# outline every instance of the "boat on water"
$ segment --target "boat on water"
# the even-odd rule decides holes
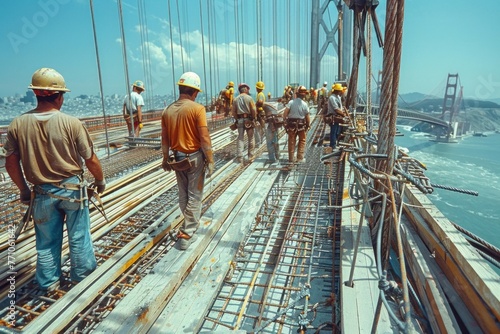
[[[438,187],[425,174],[426,166],[393,144],[398,110],[390,90],[397,86],[398,66],[385,68],[381,84],[382,96],[377,128],[373,128],[372,113],[369,100],[365,112],[351,112],[358,102],[356,84],[359,59],[354,59],[346,104],[351,111],[337,149],[329,149],[329,127],[323,121],[321,113],[311,103],[312,125],[308,133],[306,162],[289,164],[283,159],[277,164],[268,164],[264,145],[258,148],[258,159],[242,165],[234,161],[235,135],[228,127],[232,119],[216,114],[209,121],[217,163],[216,174],[207,180],[202,222],[197,239],[187,251],[179,251],[169,233],[183,221],[176,202],[175,176],[160,169],[159,128],[160,109],[145,114],[142,137],[125,137],[124,122],[121,115],[84,119],[97,147],[107,151],[102,162],[110,184],[102,197],[106,217],[96,207],[92,212],[92,231],[100,267],[83,281],[74,286],[65,272],[59,289],[41,295],[32,279],[34,270],[33,231],[28,224],[14,243],[16,260],[12,267],[8,261],[12,253],[10,238],[2,238],[2,279],[2,309],[0,333],[125,333],[395,333],[402,332],[447,333],[453,332],[494,333],[500,330],[500,280],[489,264],[500,261],[498,249],[449,222],[426,196]],[[23,215],[12,182],[5,176],[0,180],[3,208],[1,217],[9,234]],[[398,42],[386,43],[387,57],[398,60]],[[389,0],[387,17],[401,17],[402,9]],[[402,21],[386,22],[386,31],[402,30]],[[280,130],[281,155],[286,155],[286,133]],[[353,5],[355,18],[373,14]],[[449,188],[466,196],[475,196],[473,191]],[[14,299],[11,294],[10,275],[15,275]],[[277,111],[285,107],[274,101]],[[388,33],[385,38],[396,38]]]

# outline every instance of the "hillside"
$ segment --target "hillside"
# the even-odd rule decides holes
[[[484,132],[491,131],[500,130],[500,108],[469,108],[465,111],[461,111],[459,115],[457,115],[457,120],[471,122],[471,131]]]

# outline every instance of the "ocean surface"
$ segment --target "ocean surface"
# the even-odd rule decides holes
[[[457,224],[497,247],[500,248],[500,133],[485,133],[487,137],[480,137],[470,136],[459,139],[458,143],[440,143],[432,142],[426,133],[411,132],[409,126],[398,126],[398,130],[405,135],[396,137],[396,145],[408,148],[410,156],[425,164],[427,168],[425,175],[430,178],[431,183],[469,190],[477,191],[480,196],[473,196],[441,189],[435,188],[433,194],[427,195],[440,211],[451,221]]]

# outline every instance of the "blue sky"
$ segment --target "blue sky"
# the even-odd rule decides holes
[[[309,85],[310,21],[311,1],[297,0],[262,0],[262,31],[259,36],[256,0],[203,0],[201,6],[199,0],[122,0],[122,4],[129,84],[138,79],[146,81],[147,92],[161,95],[172,93],[174,84],[183,71],[196,71],[202,79],[202,88],[209,94],[216,94],[230,79],[236,83],[244,81],[253,86],[258,79],[258,63],[262,58],[262,78],[273,95],[281,94],[282,87],[289,82],[298,82]],[[400,87],[400,94],[415,92],[443,96],[447,73],[459,73],[465,96],[480,99],[500,98],[500,45],[498,41],[500,0],[486,0],[478,3],[462,0],[406,0]],[[1,97],[25,92],[34,71],[41,67],[53,67],[63,74],[73,95],[99,94],[99,82],[89,0],[21,0],[2,2],[1,36],[2,64]],[[125,94],[127,83],[125,76],[117,0],[93,0],[104,95]],[[337,56],[330,45],[322,62],[321,81],[333,82],[337,74]],[[373,42],[373,72],[378,72],[382,63],[382,50]],[[336,19],[336,8],[330,5],[324,20],[328,26],[334,24]],[[382,27],[385,19],[385,0],[376,9]],[[359,81],[359,89],[364,91],[364,75]],[[144,66],[144,59],[149,59],[149,66]],[[257,47],[261,36],[262,50]],[[272,15],[277,7],[278,15]],[[365,65],[362,61],[361,73]]]

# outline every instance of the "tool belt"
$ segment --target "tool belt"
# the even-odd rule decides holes
[[[289,119],[291,118],[287,119],[285,126],[285,128],[287,131],[288,132],[294,132],[305,131],[306,129],[306,123],[305,119]]]
[[[197,155],[197,154],[201,154],[201,151],[197,151],[189,154],[178,151],[174,151],[174,156],[169,159],[168,164],[174,171],[185,171],[192,167],[191,158]]]
[[[251,115],[247,113],[243,113],[245,114],[239,114],[238,113],[237,118],[249,118]]]
[[[333,114],[327,114],[329,115],[325,115],[323,119],[326,124],[332,124],[334,120]]]
[[[284,120],[283,115],[279,114],[274,114],[269,116],[268,116],[266,120],[269,124],[270,123],[274,124],[275,128],[279,128],[283,127],[284,123]]]

